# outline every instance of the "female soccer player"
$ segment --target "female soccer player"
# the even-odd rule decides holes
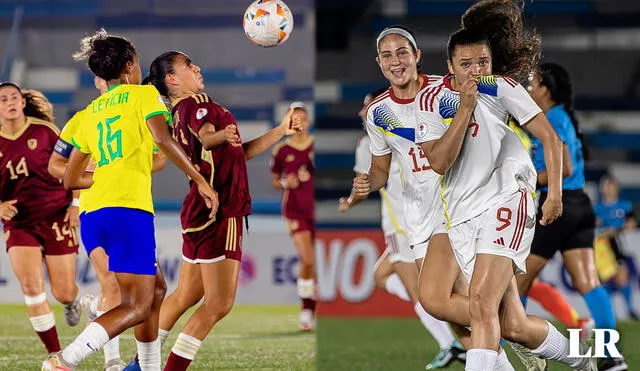
[[[93,320],[107,311],[117,306],[120,302],[120,292],[115,274],[108,269],[108,256],[102,247],[93,245],[96,241],[95,236],[91,236],[95,228],[91,224],[91,217],[87,221],[83,199],[83,194],[87,191],[80,191],[80,203],[81,237],[88,256],[93,264],[100,287],[100,295],[95,298],[91,295],[87,295],[80,300],[89,320]],[[64,175],[68,160],[73,148],[72,139],[79,127],[83,122],[79,119],[82,115],[76,115],[65,126],[61,132],[53,153],[49,161],[49,173],[57,178],[62,179]],[[109,341],[104,347],[105,364],[104,371],[114,371],[121,370],[124,365],[120,357],[119,344],[119,335]],[[154,151],[153,158],[152,172],[161,170],[166,164],[166,159],[160,151]],[[94,85],[101,95],[108,91],[107,83],[99,77],[94,76]],[[159,287],[155,294],[163,298],[166,292],[166,287]],[[95,167],[95,160],[89,164],[87,172],[92,172]]]
[[[299,321],[299,326],[302,331],[312,331],[314,327],[315,299],[315,211],[314,190],[315,170],[313,160],[314,139],[309,132],[309,120],[306,106],[301,102],[295,102],[290,105],[293,110],[291,120],[303,129],[276,146],[273,151],[271,169],[273,180],[272,184],[274,188],[283,190],[282,203],[282,210],[299,257],[299,276],[297,282],[297,289],[301,302],[301,309]]]
[[[137,51],[127,39],[107,34],[103,29],[93,36],[83,39],[81,51],[74,56],[79,60],[87,59],[90,70],[97,76],[105,80],[109,89],[79,113],[82,122],[71,141],[77,149],[72,152],[63,180],[65,188],[84,189],[91,187],[84,197],[86,218],[95,228],[91,235],[96,241],[90,245],[101,246],[109,257],[109,270],[115,273],[121,295],[120,304],[90,323],[72,344],[42,363],[42,370],[72,370],[86,357],[102,348],[109,340],[134,325],[140,364],[142,369],[159,370],[161,365],[157,323],[161,300],[154,291],[163,285],[162,278],[157,272],[151,189],[152,152],[155,145],[193,180],[213,215],[217,208],[217,196],[207,181],[197,171],[169,133],[167,122],[169,114],[157,90],[152,86],[140,86],[141,75]],[[85,170],[90,157],[97,162],[93,176]]]
[[[635,230],[637,226],[636,219],[633,212],[633,206],[631,202],[627,200],[621,200],[619,197],[619,188],[616,179],[612,176],[604,176],[600,182],[600,189],[601,197],[599,202],[594,207],[597,219],[597,226],[601,231],[600,236],[606,240],[617,261],[617,269],[613,275],[609,280],[605,280],[600,273],[600,278],[608,282],[606,286],[611,295],[617,291],[622,292],[625,302],[627,311],[630,318],[634,320],[639,320],[633,304],[633,289],[629,280],[630,272],[638,272],[632,259],[624,253],[624,249],[621,249],[622,241],[618,238],[623,231]]]
[[[490,370],[495,368],[500,334],[527,347],[544,358],[555,359],[581,369],[591,369],[590,359],[568,359],[568,340],[551,325],[540,319],[526,316],[519,300],[514,273],[523,270],[535,224],[531,193],[535,185],[535,171],[526,151],[515,134],[504,123],[510,113],[532,133],[540,138],[548,153],[549,176],[552,193],[543,207],[542,224],[549,224],[562,213],[560,196],[561,167],[560,142],[540,110],[520,85],[510,77],[492,77],[492,56],[496,56],[496,70],[527,68],[523,61],[534,59],[540,52],[533,48],[531,53],[504,58],[504,53],[513,49],[501,49],[499,43],[490,42],[485,35],[490,34],[489,22],[477,6],[495,6],[501,2],[485,1],[475,5],[463,17],[463,22],[467,27],[470,11],[477,22],[473,28],[464,28],[451,35],[447,49],[449,74],[419,93],[415,103],[419,106],[416,137],[434,170],[443,175],[442,184],[449,238],[461,269],[470,282],[469,305],[471,331],[471,348],[467,353],[466,370]],[[508,26],[513,20],[505,16],[503,24]],[[511,32],[505,27],[501,33],[507,38]],[[507,64],[517,60],[518,65]]]
[[[464,348],[456,340],[448,324],[433,317],[425,311],[418,301],[418,277],[414,254],[408,242],[407,229],[404,217],[404,202],[402,192],[402,177],[399,163],[393,153],[390,165],[388,179],[386,185],[379,190],[382,200],[382,227],[387,247],[374,266],[374,275],[376,283],[380,288],[408,302],[412,302],[417,315],[421,322],[438,343],[440,350],[436,356],[425,368],[429,369],[444,368],[457,359],[464,362]],[[371,141],[366,134],[358,143],[354,168],[357,178],[369,173],[372,157],[370,149]],[[353,190],[350,195],[339,200],[339,208],[340,212],[346,212],[365,199]],[[368,105],[377,97],[388,92],[389,88],[385,88],[368,95],[359,114],[366,130],[366,113]],[[386,42],[382,38],[381,46]],[[407,46],[411,41],[407,40]]]
[[[72,202],[72,193],[65,190],[58,180],[47,173],[48,159],[52,152],[59,132],[53,121],[52,106],[40,92],[22,90],[12,82],[0,83],[0,200],[0,211],[9,258],[24,295],[30,322],[49,353],[58,352],[60,348],[54,317],[45,293],[45,276],[42,266],[43,257],[46,265],[53,295],[57,300],[65,305],[65,315],[68,325],[75,326],[80,320],[79,304],[76,299],[78,290],[75,280],[77,250],[78,246],[75,228],[78,224],[78,213],[76,201]]]
[[[177,288],[163,303],[160,316],[160,338],[164,340],[179,317],[204,296],[204,301],[191,316],[175,343],[164,370],[185,370],[194,358],[202,342],[214,325],[228,314],[233,305],[236,293],[242,249],[243,221],[250,214],[251,208],[246,161],[262,153],[285,136],[297,132],[298,124],[291,121],[292,109],[287,113],[279,126],[260,137],[242,144],[233,114],[203,93],[204,81],[199,68],[183,53],[172,51],[160,55],[151,63],[149,81],[157,87],[160,93],[171,100],[173,107],[173,134],[199,171],[213,185],[220,195],[220,208],[213,218],[197,196],[196,186],[192,181],[181,211],[181,220],[183,231],[183,259]]]
[[[584,171],[584,149],[573,108],[573,91],[570,76],[564,67],[553,63],[543,63],[532,76],[528,88],[531,96],[544,113],[565,146],[569,155],[564,167],[570,175],[562,180],[562,201],[564,213],[555,223],[548,225],[544,223],[536,228],[530,254],[526,261],[526,274],[518,278],[520,295],[526,295],[532,283],[546,263],[559,250],[562,254],[564,263],[572,279],[573,285],[584,298],[595,322],[596,328],[616,328],[615,316],[607,290],[600,283],[594,262],[593,244],[595,233],[595,215],[589,198],[583,190],[585,184]],[[537,185],[541,192],[540,205],[553,196],[547,185],[552,183],[549,180],[548,169],[545,165],[546,147],[541,146],[537,135],[533,132],[533,160],[537,173]],[[617,371],[624,363],[623,359],[608,358],[600,361],[599,369],[607,370],[615,366]]]

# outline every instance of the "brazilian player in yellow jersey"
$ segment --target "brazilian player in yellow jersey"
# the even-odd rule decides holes
[[[82,122],[72,140],[74,148],[62,181],[66,189],[93,188],[85,200],[86,216],[94,226],[99,226],[95,232],[96,243],[103,247],[109,256],[109,270],[115,273],[121,293],[121,303],[96,319],[65,349],[49,357],[42,365],[42,370],[74,370],[81,361],[100,349],[112,338],[133,326],[141,369],[160,370],[160,343],[157,338],[159,310],[162,298],[153,295],[155,290],[164,290],[164,281],[157,273],[151,189],[152,154],[155,142],[165,155],[198,185],[199,192],[214,216],[218,206],[217,194],[193,166],[178,144],[171,137],[167,124],[168,112],[154,86],[140,86],[141,76],[138,54],[132,44],[122,37],[110,35],[100,29],[95,35],[81,40],[82,50],[74,56],[80,60],[88,60],[88,66],[93,73],[107,82],[108,91],[96,99],[81,112],[77,119]],[[97,162],[94,174],[84,172],[91,157]]]

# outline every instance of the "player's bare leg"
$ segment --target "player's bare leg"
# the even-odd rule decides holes
[[[204,301],[196,310],[189,319],[183,330],[179,335],[169,357],[164,369],[166,371],[179,371],[186,370],[198,351],[201,344],[213,327],[217,323],[229,313],[233,306],[236,294],[240,265],[239,260],[226,259],[213,263],[199,264],[204,285]]]
[[[112,338],[118,335],[127,329],[135,326],[148,320],[154,307],[158,275],[123,273],[119,272],[115,274],[121,293],[121,301],[119,305],[105,313],[89,324],[75,340],[60,353],[47,361],[49,366],[60,363],[66,367],[73,368],[90,355],[98,351]],[[141,368],[160,369],[160,344],[155,334],[154,341],[145,344],[145,354],[152,353],[157,353],[152,361],[140,356],[140,364]],[[146,352],[150,348],[155,352]],[[142,348],[138,343],[138,351]],[[148,338],[136,340],[149,340]],[[149,338],[154,335],[148,334]],[[147,334],[139,334],[143,336]]]
[[[518,289],[520,296],[526,296],[534,282],[537,277],[546,264],[548,260],[547,259],[534,254],[530,254],[526,260],[526,273],[516,277],[517,281]]]
[[[202,280],[201,268],[199,264],[192,264],[182,260],[181,265],[177,288],[162,302],[159,320],[159,338],[163,344],[170,331],[181,316],[190,308],[199,302],[202,298],[204,294],[203,279]]]
[[[299,275],[297,283],[297,288],[298,294],[301,300],[300,325],[300,329],[304,331],[311,331],[314,327],[314,316],[316,304],[315,295],[315,250],[311,231],[301,231],[293,234],[292,238],[299,257]]]
[[[468,291],[467,283],[461,273],[457,262],[454,256],[447,234],[437,234],[431,237],[426,255],[422,262],[422,267],[420,271],[419,296],[420,301],[427,312],[440,320],[465,326],[470,326]],[[456,283],[461,291],[453,290]]]
[[[120,303],[120,290],[114,273],[108,270],[108,257],[102,247],[96,247],[91,252],[89,256],[95,271],[100,287],[100,295],[95,314],[90,307],[90,299],[85,296],[82,300],[89,319],[93,320],[116,306]],[[110,340],[103,348],[105,361],[105,371],[109,371],[120,368],[124,365],[121,359],[119,344],[120,337],[116,336]]]
[[[42,253],[40,247],[28,246],[13,246],[7,251],[14,271],[19,282],[27,305],[27,313],[34,329],[45,346],[48,353],[58,352],[61,349],[55,325],[54,315],[46,298],[44,274],[42,266]]]
[[[52,294],[58,302],[64,305],[64,312],[66,321],[70,326],[74,326],[79,323],[82,309],[79,301],[77,297],[78,291],[78,286],[76,283],[76,253],[71,254],[59,255],[45,255],[45,260],[50,282]]]

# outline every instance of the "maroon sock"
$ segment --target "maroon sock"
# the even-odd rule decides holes
[[[45,347],[48,353],[52,353],[60,351],[61,349],[56,328],[54,325],[53,327],[45,331],[40,332],[36,331],[37,334],[41,340]]]
[[[166,371],[185,371],[188,367],[192,361],[192,360],[187,359],[177,355],[175,353],[171,352],[166,364],[163,370]]]
[[[302,299],[302,309],[309,309],[313,312],[315,312],[316,302],[316,300],[309,298],[304,298],[306,299]]]

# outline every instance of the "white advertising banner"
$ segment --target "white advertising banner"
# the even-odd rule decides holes
[[[236,304],[286,305],[299,303],[296,287],[298,267],[298,257],[283,220],[278,216],[255,215],[249,217],[249,232],[245,231],[242,262]],[[169,293],[176,288],[181,261],[181,248],[182,244],[178,213],[159,213],[156,217],[156,237],[159,261],[165,276]],[[24,298],[14,274],[5,247],[5,242],[2,238],[0,245],[0,303],[24,303]],[[98,294],[99,288],[95,273],[83,247],[81,245],[77,259],[77,281],[80,287],[80,294],[89,293]],[[48,297],[51,302],[55,302],[47,284]]]

